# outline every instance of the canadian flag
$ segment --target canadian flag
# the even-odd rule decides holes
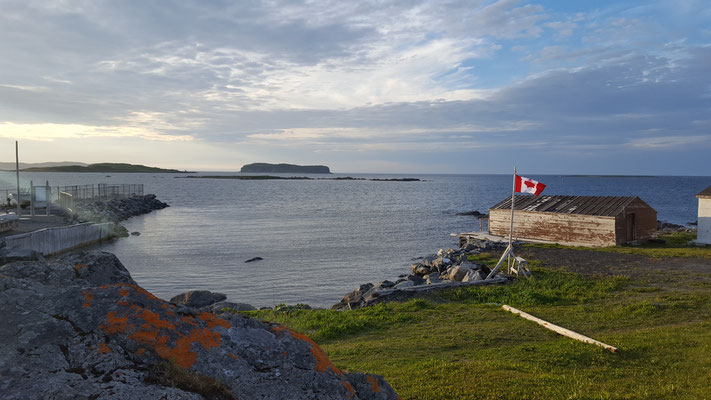
[[[537,196],[545,189],[546,185],[537,181],[524,177],[516,175],[515,178],[515,191],[523,193],[529,193],[533,194]]]

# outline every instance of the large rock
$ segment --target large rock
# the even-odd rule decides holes
[[[83,253],[68,255],[48,262],[36,261],[15,262],[0,267],[0,312],[4,319],[0,327],[0,391],[3,399],[190,399],[215,398],[196,385],[169,387],[179,376],[188,375],[190,382],[211,382],[240,399],[394,399],[398,396],[381,376],[343,372],[331,364],[322,350],[306,336],[278,325],[262,322],[236,314],[214,314],[183,306],[176,306],[157,298],[136,284],[115,256],[108,253]]]
[[[204,290],[195,290],[183,293],[173,297],[170,299],[170,303],[178,305],[184,305],[188,307],[192,307],[199,308],[208,306],[226,299],[226,295],[221,293],[215,293]]]

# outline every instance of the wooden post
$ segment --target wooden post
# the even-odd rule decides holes
[[[515,308],[506,305],[502,305],[502,309],[518,315],[525,319],[535,322],[540,325],[561,335],[580,341],[602,347],[614,353],[618,351],[618,348],[611,346],[575,332],[548,322],[539,318],[533,316]]]
[[[18,219],[21,215],[20,196],[20,187],[19,166],[19,158],[18,145],[18,141],[16,141],[16,166],[17,188],[17,213]]]
[[[46,215],[49,216],[51,215],[51,189],[47,179],[45,187],[46,205]]]
[[[30,184],[30,214],[33,218],[35,215],[35,192],[33,184],[33,182],[31,179]]]

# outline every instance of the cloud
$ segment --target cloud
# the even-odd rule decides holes
[[[91,126],[75,124],[60,124],[48,123],[26,124],[18,124],[10,122],[4,122],[0,124],[0,137],[9,138],[20,138],[28,140],[41,141],[51,141],[63,139],[83,139],[101,137],[128,138],[137,138],[149,140],[168,141],[186,141],[193,140],[193,137],[189,135],[170,135],[161,133],[146,127],[136,126],[117,125],[113,126]]]
[[[591,155],[701,148],[708,134],[711,84],[707,71],[711,61],[708,30],[702,30],[710,15],[708,6],[699,2],[646,4],[616,3],[603,8],[596,5],[571,5],[572,12],[556,10],[556,3],[507,0],[402,1],[224,2],[182,1],[170,5],[132,1],[4,1],[0,26],[0,128],[0,136],[45,140],[92,138],[112,140],[183,141],[230,149],[248,148],[245,156],[275,160],[285,155],[318,161],[322,155],[339,154],[335,161],[358,165],[347,152],[357,152],[362,159],[383,161],[388,157],[412,166],[409,155],[437,151],[450,160],[469,151],[492,162],[509,157],[509,148],[527,149],[557,160],[563,152]],[[678,22],[689,17],[689,28]],[[671,23],[664,13],[676,16]]]

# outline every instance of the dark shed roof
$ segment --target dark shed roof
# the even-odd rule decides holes
[[[643,201],[637,197],[605,196],[538,196],[516,195],[515,202],[515,210],[527,211],[590,215],[603,216],[615,216],[621,213],[627,205],[636,200]],[[492,207],[491,209],[511,209],[511,197],[509,197]]]
[[[697,199],[699,197],[711,197],[711,185],[696,195]]]

